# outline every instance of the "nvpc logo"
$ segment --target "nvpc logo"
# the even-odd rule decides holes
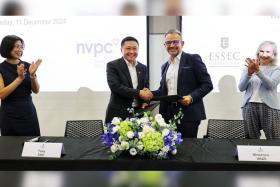
[[[77,54],[93,54],[95,58],[96,56],[101,54],[104,53],[109,54],[107,53],[112,53],[113,47],[118,46],[120,40],[116,38],[113,38],[111,42],[103,43],[98,42],[84,43],[77,43],[76,46],[76,50]]]

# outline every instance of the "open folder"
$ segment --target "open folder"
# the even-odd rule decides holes
[[[154,102],[153,100],[148,106],[143,109],[141,108],[135,108],[135,111],[134,111],[137,117],[139,116],[143,116],[144,114],[144,112],[151,111],[153,111],[159,104],[159,102],[157,101]]]
[[[178,95],[170,95],[166,96],[163,96],[155,97],[150,100],[154,101],[158,101],[173,102],[177,102],[179,100],[183,99],[183,97]]]

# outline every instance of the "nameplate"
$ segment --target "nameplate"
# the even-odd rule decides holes
[[[238,157],[239,161],[252,161],[271,162],[280,162],[280,146],[251,146],[241,145],[237,145]]]
[[[63,153],[63,143],[56,143],[38,142],[25,142],[23,147],[22,156],[23,157],[37,157],[56,158],[60,158],[62,153]]]

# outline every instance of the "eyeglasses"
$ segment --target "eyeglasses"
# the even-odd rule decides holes
[[[180,40],[175,40],[173,41],[166,41],[165,44],[167,46],[171,46],[172,43],[174,46],[178,46],[180,44]]]

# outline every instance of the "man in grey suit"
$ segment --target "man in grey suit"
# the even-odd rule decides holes
[[[121,42],[121,51],[123,55],[122,57],[113,61],[107,63],[107,80],[109,87],[111,91],[111,95],[109,103],[106,112],[105,123],[109,123],[115,117],[120,117],[124,119],[129,116],[128,108],[143,108],[145,105],[145,101],[151,100],[152,94],[148,88],[149,84],[147,67],[143,64],[137,61],[136,59],[138,55],[139,44],[136,38],[129,36],[124,38]]]

